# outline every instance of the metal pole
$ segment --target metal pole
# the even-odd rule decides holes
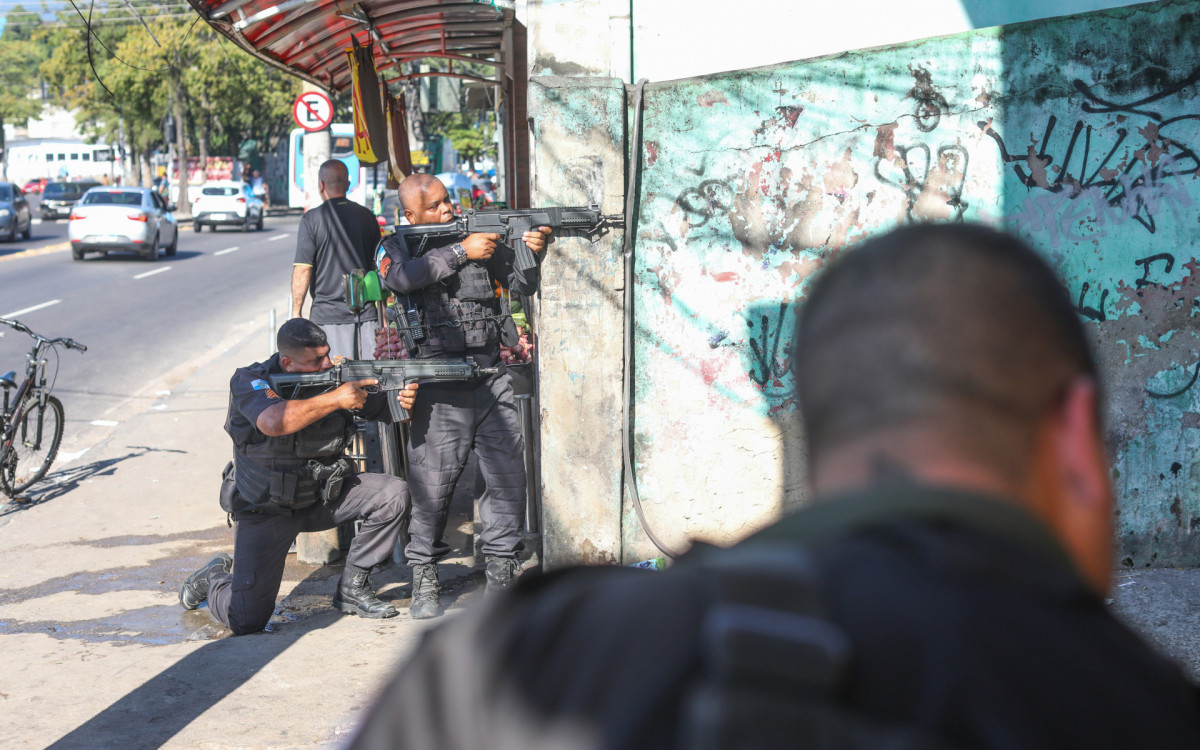
[[[268,329],[269,342],[268,349],[268,357],[275,353],[276,345],[276,311],[273,307],[269,312]]]

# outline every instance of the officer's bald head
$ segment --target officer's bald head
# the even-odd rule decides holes
[[[405,178],[400,184],[398,191],[398,197],[403,208],[414,212],[419,210],[427,192],[436,185],[444,190],[444,185],[435,176],[425,173],[415,173]]]
[[[800,310],[791,353],[814,480],[819,486],[828,457],[859,449],[871,451],[885,472],[910,467],[935,452],[970,462],[1018,482],[1027,471],[1041,420],[1075,378],[1094,375],[1096,369],[1079,320],[1061,283],[1031,248],[1015,238],[977,225],[921,225],[902,228],[868,241],[845,254],[817,280]]]

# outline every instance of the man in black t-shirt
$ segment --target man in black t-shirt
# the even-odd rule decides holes
[[[301,221],[292,279],[292,317],[301,317],[306,295],[314,297],[308,319],[321,326],[328,338],[332,357],[373,359],[376,314],[372,307],[365,310],[356,319],[345,304],[342,277],[354,270],[372,268],[374,252],[382,236],[374,213],[345,197],[349,187],[349,177],[346,165],[339,160],[331,159],[322,164],[319,171],[319,192],[325,203],[305,214]],[[354,351],[356,324],[358,328],[358,352]]]

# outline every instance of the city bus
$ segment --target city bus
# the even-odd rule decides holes
[[[331,136],[332,157],[341,160],[346,164],[350,179],[350,186],[347,197],[369,208],[363,170],[354,152],[353,145],[353,125],[349,123],[335,123],[330,126]],[[290,132],[289,141],[288,194],[290,207],[305,208],[304,162],[303,143],[304,130],[296,128]],[[313,203],[319,203],[319,199],[314,194]]]

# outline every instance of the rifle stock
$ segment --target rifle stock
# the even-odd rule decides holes
[[[472,357],[460,359],[352,360],[344,362],[324,371],[311,373],[271,373],[266,377],[273,390],[285,399],[308,398],[334,389],[347,382],[354,382],[370,378],[378,380],[376,385],[367,387],[368,392],[400,392],[410,383],[424,381],[436,382],[463,381],[497,372],[499,368],[481,368]],[[407,421],[411,415],[400,404],[396,396],[388,396],[387,401],[392,418],[396,421]]]

